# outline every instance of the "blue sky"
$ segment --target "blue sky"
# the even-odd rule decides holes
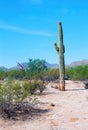
[[[84,59],[88,59],[88,1],[86,0],[0,0],[0,66],[10,67],[15,66],[18,62],[22,63],[23,62],[28,62],[29,57],[30,58],[35,59],[35,58],[44,59],[48,62],[51,63],[58,63],[58,56],[54,48],[53,43],[56,42],[59,44],[58,37],[58,21],[62,22],[64,37],[64,42],[66,50],[65,55],[65,62],[66,64],[70,64],[71,62],[80,60]]]

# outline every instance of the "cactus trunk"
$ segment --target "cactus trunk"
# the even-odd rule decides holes
[[[65,67],[64,54],[65,50],[63,42],[63,31],[61,22],[60,21],[58,25],[59,33],[59,48],[55,42],[54,44],[55,48],[59,55],[59,72],[60,78],[60,82],[59,86],[61,91],[65,91]]]

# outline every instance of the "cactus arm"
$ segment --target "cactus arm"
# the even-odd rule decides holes
[[[59,46],[58,48],[57,43],[54,43],[54,46],[57,52],[59,52]]]

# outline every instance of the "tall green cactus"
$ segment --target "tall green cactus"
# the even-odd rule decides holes
[[[59,72],[60,78],[60,82],[59,86],[61,91],[65,91],[65,63],[64,58],[65,48],[63,42],[63,34],[62,23],[60,22],[58,23],[59,35],[59,43],[60,43],[58,48],[57,43],[54,43],[55,48],[59,55]]]

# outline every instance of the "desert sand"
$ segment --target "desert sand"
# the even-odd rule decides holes
[[[79,81],[75,81],[67,80],[66,83],[66,91],[64,91],[62,92],[55,88],[57,84],[56,84],[52,82],[47,85],[47,89],[44,91],[42,95],[38,95],[37,97],[39,102],[34,106],[36,107],[44,110],[48,110],[44,113],[43,113],[39,116],[32,119],[30,119],[23,121],[19,120],[19,121],[6,120],[0,119],[0,130],[88,130],[88,90],[84,88],[84,84],[83,83]]]

